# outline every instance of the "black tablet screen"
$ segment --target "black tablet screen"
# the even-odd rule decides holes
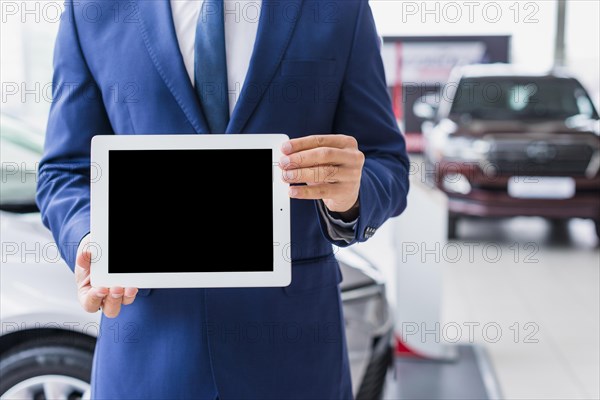
[[[271,149],[237,150],[109,150],[109,221],[108,250],[109,273],[241,272],[273,270],[273,174]]]

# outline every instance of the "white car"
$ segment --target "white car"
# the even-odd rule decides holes
[[[99,313],[89,314],[83,311],[77,301],[76,290],[72,273],[61,259],[49,231],[42,225],[39,213],[34,212],[35,179],[31,179],[28,165],[39,160],[41,149],[36,135],[18,122],[3,116],[0,134],[2,153],[2,196],[0,202],[0,227],[1,248],[0,277],[0,398],[5,399],[80,399],[88,392],[96,337],[99,331]],[[337,253],[343,275],[342,296],[354,393],[357,399],[379,399],[382,395],[385,378],[392,359],[392,322],[382,277],[373,266],[350,249]],[[26,171],[14,168],[26,165]],[[11,129],[4,129],[8,123]]]

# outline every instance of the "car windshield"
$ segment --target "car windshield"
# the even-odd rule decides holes
[[[450,112],[450,116],[462,116],[466,115],[476,119],[495,120],[564,119],[578,115],[598,119],[598,115],[589,97],[583,88],[576,80],[563,78],[545,77],[536,78],[524,77],[491,77],[487,78],[465,78],[460,81]]]

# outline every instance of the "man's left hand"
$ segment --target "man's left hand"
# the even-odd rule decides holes
[[[284,155],[280,161],[280,167],[283,171],[283,181],[292,184],[307,184],[303,186],[291,186],[289,193],[291,198],[304,199],[322,200],[329,210],[350,217],[347,213],[356,214],[355,219],[358,215],[358,210],[355,210],[358,200],[361,179],[365,156],[358,148],[357,140],[353,136],[339,135],[315,135],[291,140],[283,144],[282,149]]]

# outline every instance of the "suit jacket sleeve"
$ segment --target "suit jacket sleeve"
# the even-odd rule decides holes
[[[388,218],[399,215],[407,206],[406,199],[409,187],[408,179],[409,161],[406,152],[404,139],[400,132],[392,111],[391,102],[387,87],[380,51],[380,40],[377,34],[372,13],[367,1],[361,1],[360,3],[351,52],[348,59],[335,120],[335,132],[354,136],[366,158],[361,181],[359,199],[359,214],[354,239],[350,242],[332,239],[328,234],[322,215],[318,212],[323,233],[336,246],[347,246],[354,243],[366,241]]]
[[[47,128],[44,154],[40,163],[36,200],[41,212],[44,225],[50,229],[63,257],[72,270],[75,265],[76,251],[80,241],[90,230],[90,148],[91,138],[96,134],[109,134],[113,133],[98,89],[84,58],[78,38],[72,3],[67,6],[62,18],[55,47],[53,85],[53,103],[51,107]]]

